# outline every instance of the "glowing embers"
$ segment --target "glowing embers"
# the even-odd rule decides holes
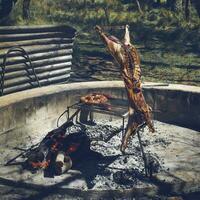
[[[80,130],[69,133],[68,129],[73,126],[73,122],[68,121],[58,128],[51,131],[43,138],[41,142],[34,146],[34,148],[31,148],[24,152],[23,156],[24,162],[21,163],[24,169],[27,169],[35,173],[40,169],[44,169],[44,177],[54,177],[54,175],[60,175],[68,170],[82,158],[86,154],[90,151],[90,138],[86,135],[84,131]],[[14,160],[13,159],[9,161],[8,160],[7,165],[12,164]]]

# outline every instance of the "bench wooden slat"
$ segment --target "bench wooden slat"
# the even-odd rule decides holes
[[[39,68],[35,68],[35,72],[37,75],[44,72],[48,71],[52,71],[61,69],[70,67],[73,64],[70,62],[66,62],[68,63],[63,63],[52,65],[43,66]],[[15,79],[19,77],[23,77],[27,75],[27,73],[25,69],[27,69],[24,65],[24,68],[23,69],[19,71],[9,72],[5,74],[5,76],[4,80]],[[30,73],[32,73],[32,69],[30,68],[28,69]],[[1,76],[0,79],[1,81]]]
[[[40,80],[58,76],[62,75],[67,74],[70,72],[71,68],[72,67],[68,67],[68,68],[61,69],[53,71],[49,71],[38,74],[37,75],[37,76],[39,80],[40,83]],[[19,77],[14,79],[6,80],[4,82],[6,88],[11,87],[18,85],[25,84],[23,83],[31,82],[29,78],[26,76],[22,77]],[[35,81],[36,81],[35,76],[33,75],[31,75],[32,80]]]
[[[67,38],[70,36],[65,33],[61,32],[58,32],[54,33],[37,33],[31,34],[33,33],[29,34],[20,34],[4,35],[0,34],[0,42],[9,42],[22,41],[31,40],[40,39],[45,38],[43,39],[52,38]]]
[[[54,77],[47,79],[41,80],[40,83],[41,86],[44,86],[57,83],[63,82],[67,82],[69,80],[70,74],[65,74],[67,75],[63,75],[58,77]],[[29,83],[25,83],[27,84],[12,87],[8,88],[5,88],[4,93],[5,94],[9,94],[15,92],[22,91],[24,90],[33,88]],[[35,82],[32,83],[36,86],[34,87],[37,87],[37,83]]]
[[[30,55],[31,54],[38,53],[42,53],[51,51],[55,51],[64,49],[68,50],[68,49],[72,50],[73,44],[74,43],[71,43],[67,44],[54,44],[42,46],[41,45],[39,46],[40,45],[34,46],[30,46],[24,47],[25,51]],[[13,51],[13,53],[8,55],[8,57],[14,57],[18,55],[20,55],[20,53],[18,52],[14,53]],[[0,53],[0,58],[4,58],[6,52],[7,52],[6,50],[1,52]]]
[[[3,61],[7,52],[10,48],[18,46],[23,48],[28,54],[39,80],[40,80],[41,85],[46,85],[56,83],[61,83],[68,80],[70,76],[72,63],[72,57],[74,40],[76,35],[76,31],[74,28],[64,25],[53,25],[51,26],[23,26],[0,27],[0,74],[4,73],[3,72]],[[4,94],[6,94],[27,89],[34,87],[38,87],[36,79],[30,66],[28,61],[23,57],[21,52],[15,51],[8,54],[6,61],[6,65],[4,77]],[[34,82],[34,86],[30,84],[30,79],[27,75],[27,69],[29,74]],[[26,66],[25,61],[27,64]],[[1,75],[0,80],[1,82]]]
[[[0,50],[6,49],[4,50],[6,50],[14,46],[26,47],[27,46],[39,46],[44,45],[44,46],[52,44],[71,44],[73,45],[74,38],[52,38],[48,39],[43,39],[37,40],[39,39],[27,41],[17,41],[13,43],[14,42],[1,42],[0,45]]]
[[[53,52],[49,52],[43,53],[34,54],[30,55],[30,59],[32,62],[35,61],[47,59],[52,58],[58,57],[65,56],[70,60],[72,59],[72,51],[71,49],[69,50],[61,50]],[[9,65],[15,65],[20,63],[24,63],[26,60],[26,59],[20,56],[19,57],[15,57],[11,59],[8,59],[6,63],[7,67],[9,67]],[[3,64],[3,59],[0,59],[0,66],[4,65]]]
[[[68,56],[62,56],[58,58],[53,58],[41,60],[32,62],[32,64],[35,69],[37,68],[41,68],[47,66],[52,66],[58,64],[63,64],[61,63],[66,64],[72,64],[71,61]],[[5,70],[7,72],[5,73],[14,72],[25,70],[26,67],[24,63],[21,63],[19,64],[7,66]],[[0,73],[2,73],[2,70],[0,66]]]
[[[34,33],[49,32],[53,32],[57,31],[64,32],[68,33],[70,36],[74,36],[76,32],[77,31],[73,28],[69,26],[65,25],[42,25],[40,26],[6,26],[0,27],[0,34],[11,34],[30,33]]]

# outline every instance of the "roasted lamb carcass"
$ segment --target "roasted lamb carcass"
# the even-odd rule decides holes
[[[100,36],[102,40],[105,44],[108,50],[114,58],[119,64],[121,68],[121,74],[124,81],[125,86],[129,102],[129,118],[124,137],[123,138],[121,147],[121,151],[124,152],[127,146],[130,136],[135,134],[137,129],[141,124],[146,123],[150,131],[153,132],[155,131],[152,123],[151,116],[151,110],[150,106],[146,103],[145,99],[142,93],[141,75],[140,60],[139,55],[136,49],[130,42],[129,28],[126,24],[125,31],[124,41],[122,42],[115,37],[109,36],[106,35],[99,26],[96,26],[96,29]]]

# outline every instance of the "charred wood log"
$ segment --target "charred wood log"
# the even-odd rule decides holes
[[[39,146],[33,150],[35,151],[30,152],[25,163],[24,167],[34,172],[38,169],[43,168],[44,170],[44,176],[48,177],[52,177],[55,175],[60,175],[68,170],[72,167],[72,162],[74,166],[81,161],[80,160],[84,158],[84,156],[90,152],[90,140],[88,136],[83,131],[79,131],[68,135],[65,131],[74,124],[71,120],[66,122],[58,128],[53,130],[48,133],[38,145]]]
[[[55,163],[55,175],[60,175],[64,173],[70,169],[71,169],[72,165],[72,161],[70,157],[65,155],[65,153],[63,152],[59,152],[57,155]]]

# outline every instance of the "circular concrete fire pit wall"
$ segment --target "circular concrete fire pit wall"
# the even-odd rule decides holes
[[[56,85],[48,87],[43,87],[39,89],[35,89],[27,91],[17,93],[5,96],[0,98],[0,134],[2,135],[0,139],[0,143],[6,144],[15,143],[16,146],[19,142],[21,143],[27,141],[27,135],[31,135],[38,134],[42,132],[47,132],[52,129],[56,127],[56,121],[59,116],[63,111],[67,109],[67,106],[71,105],[78,101],[82,95],[93,92],[97,91],[110,94],[114,97],[126,98],[126,95],[123,86],[122,82],[94,82],[92,83],[80,83],[60,85]]]
[[[92,92],[103,92],[118,98],[126,99],[126,92],[123,83],[119,81],[114,81],[110,82],[104,81],[102,82],[90,82],[58,85],[40,88],[8,95],[0,98],[0,133],[1,135],[0,142],[4,144],[12,142],[21,142],[25,136],[40,132],[46,132],[56,127],[56,119],[68,106],[78,101],[82,95]],[[178,85],[161,86],[160,84],[150,83],[144,85],[144,94],[148,103],[149,103],[156,112],[153,117],[161,121],[176,124],[198,130],[200,130],[200,88],[197,87]],[[15,141],[16,137],[18,141]]]
[[[80,96],[93,92],[101,92],[112,95],[114,97],[126,100],[126,92],[122,81],[103,81],[101,82],[90,82],[56,85],[34,89],[4,96],[0,98],[0,145],[8,148],[16,146],[23,146],[22,144],[31,143],[31,140],[35,135],[40,136],[45,134],[56,127],[56,121],[59,115],[70,105],[76,102],[80,99]],[[146,83],[144,86],[144,94],[148,103],[149,103],[156,112],[153,116],[160,121],[174,124],[190,128],[199,131],[200,129],[200,88],[196,87],[170,84],[171,85],[165,85],[153,83]],[[116,190],[108,193],[103,191],[90,193],[92,198],[101,195],[107,197],[111,194],[120,197],[126,194],[127,197],[131,197],[133,193],[135,194],[139,192],[151,194],[151,195],[157,192],[151,188],[142,188],[130,190],[126,193],[122,191],[120,192]],[[190,182],[192,190],[190,191],[199,191],[199,185],[193,184]],[[4,158],[0,157],[0,165],[3,165]],[[163,174],[159,180],[168,179]],[[199,138],[197,132],[193,131],[191,133],[195,132],[195,137]],[[87,195],[85,191],[82,196]],[[70,192],[74,194],[75,190]],[[0,153],[3,151],[1,147]],[[101,114],[96,117],[101,117]],[[197,151],[199,149],[195,147]]]
[[[200,87],[187,86],[183,85],[170,84],[169,86],[159,86],[144,88],[144,94],[148,103],[150,104],[155,111],[154,118],[160,121],[161,121],[178,125],[186,127],[193,129],[200,130]]]

